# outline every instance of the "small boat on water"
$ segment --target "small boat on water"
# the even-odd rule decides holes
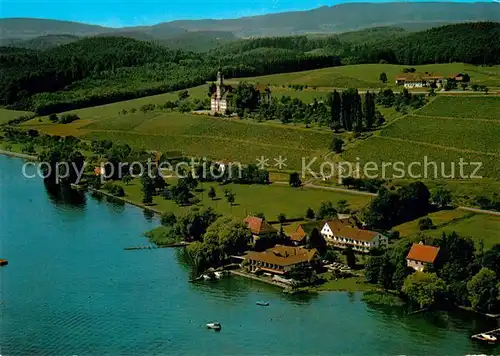
[[[8,260],[4,259],[0,259],[0,266],[4,266],[8,264]]]
[[[215,322],[213,323],[207,323],[206,326],[210,329],[217,330],[221,330],[222,327],[220,323],[219,322]]]
[[[494,342],[498,340],[497,339],[495,336],[484,333],[479,335],[481,336],[483,340],[490,342]]]
[[[266,301],[257,301],[256,304],[260,306],[269,306],[270,303]]]

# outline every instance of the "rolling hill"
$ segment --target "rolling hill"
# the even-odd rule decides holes
[[[418,30],[451,23],[475,21],[500,21],[500,4],[495,2],[460,3],[454,2],[390,2],[386,3],[352,3],[326,6],[306,11],[297,11],[221,20],[206,19],[202,20],[179,20],[161,23],[151,26],[132,27],[117,29],[66,21],[61,21],[44,19],[14,18],[0,19],[0,37],[11,39],[28,39],[41,36],[67,34],[79,36],[89,36],[112,32],[143,33],[156,39],[165,39],[189,31],[220,31],[232,33],[238,37],[286,36],[295,34],[326,33],[337,33],[381,26],[394,26],[412,30]]]

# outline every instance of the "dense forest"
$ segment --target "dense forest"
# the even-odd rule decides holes
[[[109,36],[92,37],[41,51],[0,46],[0,105],[18,109],[32,110],[39,114],[47,114],[161,93],[195,86],[214,79],[219,66],[228,77],[240,77],[306,70],[355,63],[377,63],[382,62],[415,65],[429,63],[465,62],[475,64],[500,64],[500,23],[469,23],[441,27],[417,33],[398,34],[399,30],[390,29],[373,31],[373,41],[366,41],[366,34],[357,34],[329,36],[302,36],[263,38],[237,41],[206,52],[202,55],[194,52],[175,50],[155,42],[135,40],[130,38]]]

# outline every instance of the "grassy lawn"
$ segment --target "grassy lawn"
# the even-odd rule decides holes
[[[453,221],[457,221],[461,219],[465,219],[475,214],[466,211],[460,210],[444,210],[436,212],[427,215],[427,217],[431,218],[435,226],[439,227],[440,226],[451,223]],[[412,236],[421,232],[418,224],[418,220],[414,220],[400,225],[393,228],[393,230],[398,231],[402,237]]]
[[[476,214],[466,219],[459,220],[436,230],[431,230],[430,234],[436,236],[440,236],[443,232],[450,233],[454,231],[462,236],[468,236],[477,241],[483,240],[485,250],[489,249],[492,245],[500,243],[500,217],[483,214]]]
[[[359,209],[369,202],[371,198],[362,196],[338,192],[328,192],[315,189],[304,189],[278,185],[242,185],[234,184],[220,185],[216,183],[205,183],[197,188],[205,190],[196,194],[200,200],[199,208],[213,207],[219,213],[242,218],[252,213],[263,212],[268,220],[276,220],[279,214],[283,213],[289,218],[299,218],[304,216],[307,208],[310,207],[317,211],[322,201],[331,201],[335,203],[342,199],[348,200],[352,209]],[[156,196],[152,207],[161,211],[178,213],[188,211],[192,207],[180,207],[172,201],[165,200],[160,196]],[[122,184],[126,194],[125,198],[140,203],[142,199],[141,185],[137,179],[126,185]],[[232,207],[224,198],[224,189],[230,189],[235,195],[235,203]],[[217,195],[216,200],[211,200],[207,193],[210,186],[215,188]]]
[[[391,125],[382,131],[382,136],[393,137],[408,140],[423,142],[450,147],[481,152],[500,154],[500,105],[498,109],[499,114],[499,118],[498,122],[483,122],[471,120],[453,119],[439,118],[427,116],[408,116]]]
[[[392,229],[399,231],[402,237],[412,236],[421,233],[432,236],[440,236],[444,233],[450,233],[455,232],[460,235],[470,237],[477,241],[483,240],[485,249],[489,249],[493,244],[500,243],[500,216],[495,216],[484,214],[478,214],[460,210],[445,210],[429,214],[428,217],[430,217],[437,228],[432,230],[420,231],[418,225],[418,219],[395,227]]]
[[[0,108],[0,125],[6,123],[11,120],[17,118],[21,116],[29,116],[33,115],[33,112],[21,111],[4,109]]]
[[[357,292],[361,292],[373,290],[378,288],[374,285],[368,284],[363,277],[353,277],[344,279],[340,278],[335,280],[330,272],[327,272],[320,275],[327,280],[325,283],[313,289],[319,291],[336,291]]]
[[[500,120],[500,97],[488,96],[438,96],[434,101],[421,110],[419,111],[419,115],[437,116],[463,118],[478,119]]]

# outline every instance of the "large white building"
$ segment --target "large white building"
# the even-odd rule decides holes
[[[375,248],[387,248],[388,244],[388,238],[380,233],[368,230],[359,229],[358,227],[350,225],[338,219],[336,219],[325,223],[321,230],[321,234],[329,244],[339,248],[346,248],[350,246],[355,251],[366,253]]]
[[[211,100],[211,110],[212,114],[218,113],[219,114],[225,114],[228,109],[232,110],[232,87],[224,85],[224,80],[223,76],[220,71],[217,73],[216,90],[212,95]]]

